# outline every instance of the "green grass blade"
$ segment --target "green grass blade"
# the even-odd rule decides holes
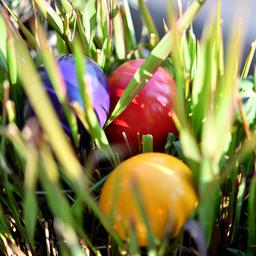
[[[256,47],[256,41],[255,41],[251,44],[251,48],[246,60],[242,73],[241,78],[246,78],[248,75],[250,67],[252,63],[253,57],[255,53]]]
[[[90,34],[89,41],[93,41],[92,40],[91,38],[94,36],[95,33],[96,21],[96,6],[95,6],[96,4],[94,0],[89,0],[88,2],[87,0],[86,10],[87,10],[86,14],[89,18],[90,29],[89,27]]]
[[[8,222],[7,217],[5,213],[2,208],[2,204],[0,204],[0,239],[4,238],[2,237],[7,237],[12,240],[12,237],[9,223]]]
[[[138,0],[139,8],[140,13],[145,26],[146,26],[149,36],[150,34],[154,34],[155,36],[155,44],[159,42],[159,36],[158,32],[151,15],[146,4],[144,0]]]
[[[217,0],[217,4],[216,23],[216,34],[217,54],[218,68],[218,72],[220,76],[223,76],[224,72],[224,49],[223,34],[223,30],[222,26],[223,24],[221,14],[222,16],[222,5],[221,0]]]
[[[61,18],[57,13],[51,6],[47,1],[43,0],[33,0],[36,4],[38,8],[44,17],[47,21],[54,29],[56,31],[61,35],[63,36],[64,34],[64,26],[63,22]]]
[[[112,6],[111,13],[112,19],[111,21],[113,26],[114,38],[114,44],[116,52],[117,58],[120,60],[124,60],[126,56],[126,49],[124,37],[123,23],[122,18],[119,7],[118,8],[117,1],[115,0],[111,0]]]
[[[90,98],[89,92],[89,88],[87,83],[86,72],[86,67],[85,65],[81,47],[79,43],[75,41],[73,49],[76,62],[76,68],[79,86],[83,101],[86,110],[84,113],[86,122],[88,126],[87,129],[91,136],[95,141],[96,145],[102,150],[114,166],[118,163],[114,154],[108,142],[108,140],[103,129],[101,128],[98,120],[93,108],[92,102]]]
[[[143,135],[142,138],[142,151],[143,153],[148,152],[153,152],[153,136],[149,134],[145,134],[147,135]]]
[[[175,73],[176,87],[175,112],[173,115],[173,120],[175,121],[177,128],[179,132],[180,143],[182,148],[182,152],[186,158],[191,160],[195,162],[200,162],[201,158],[201,153],[197,143],[196,137],[194,135],[189,123],[189,118],[187,112],[190,110],[187,106],[186,97],[188,97],[188,90],[187,86],[188,82],[186,75],[187,71],[186,70],[186,59],[184,57],[184,51],[186,51],[187,44],[186,39],[184,34],[182,38],[180,38],[176,31],[174,31],[174,49],[172,55],[172,59],[174,67]],[[185,37],[185,43],[183,42]]]
[[[255,92],[256,90],[256,67],[254,70],[254,79],[253,84],[254,82],[254,88],[253,86]]]
[[[201,163],[199,191],[200,197],[200,204],[198,210],[199,220],[203,228],[206,242],[207,246],[210,244],[215,220],[217,212],[220,202],[219,186],[214,180],[214,173],[217,173],[214,169],[215,167],[210,159],[204,158]]]
[[[54,56],[53,57],[52,51],[48,45],[47,39],[42,28],[38,22],[38,38],[42,55],[43,60],[51,82],[58,98],[58,99],[62,106],[69,126],[71,131],[72,137],[75,145],[78,146],[79,142],[78,141],[78,128],[75,115],[70,109],[66,93],[66,87],[65,83],[61,74],[60,68],[58,66]]]
[[[107,37],[109,37],[109,27],[110,29],[109,22],[109,7],[106,0],[100,0],[98,1],[97,2],[97,26],[98,36],[102,43]]]
[[[216,58],[216,48],[213,44],[213,26],[209,30],[210,38],[207,39],[205,43],[201,45],[200,49],[198,52],[198,62],[199,62],[197,71],[195,77],[194,83],[192,89],[192,93],[193,109],[192,116],[193,128],[196,134],[199,134],[201,131],[201,129],[209,110],[211,109],[214,103],[213,99],[215,91],[214,92],[214,87],[216,87],[216,69],[217,65]]]
[[[132,229],[129,235],[129,251],[131,254],[131,255],[135,256],[139,256],[141,255],[140,250],[138,245],[136,231],[133,229]]]
[[[241,219],[242,207],[243,207],[244,199],[245,190],[246,182],[245,178],[242,178],[239,185],[238,190],[235,207],[235,215],[233,223],[233,231],[232,238],[234,239],[236,237],[238,230]]]
[[[40,176],[40,180],[46,192],[47,197],[51,208],[55,216],[70,226],[74,227],[74,220],[70,211],[70,207],[61,189],[59,182],[59,174],[57,165],[53,158],[52,154],[51,154],[49,146],[44,143],[40,147],[40,157],[42,160],[42,165],[43,167],[39,174]],[[54,197],[50,196],[54,194]],[[61,205],[61,208],[58,206]]]
[[[12,142],[15,149],[21,157],[21,158],[26,159],[27,149],[26,145],[23,139],[22,135],[20,131],[15,123],[10,123],[6,128],[6,135],[8,139]]]
[[[24,214],[24,220],[28,235],[28,239],[33,246],[34,244],[34,239],[36,224],[36,220],[38,212],[38,208],[36,194],[36,188],[38,172],[38,155],[36,151],[37,150],[31,148],[31,149],[27,150],[27,162],[25,172],[25,179],[24,184],[25,190],[25,194],[23,210]]]
[[[204,85],[205,73],[206,72],[205,69],[207,59],[205,58],[206,52],[206,45],[204,44],[198,44],[197,49],[197,65],[195,73],[195,77],[193,83],[192,91],[191,95],[192,105],[196,107],[199,103],[201,99],[199,96],[201,92],[205,91],[202,89]],[[194,113],[192,116],[192,122],[196,122],[194,126],[201,122],[200,118],[198,118],[194,117]],[[196,115],[196,111],[197,110],[193,111]],[[199,110],[200,110],[199,106],[198,109]],[[198,121],[196,120],[197,118],[198,120]]]
[[[194,80],[195,74],[195,69],[197,61],[197,54],[196,56],[197,50],[197,40],[192,28],[190,28],[188,35],[188,46],[190,58],[190,64],[189,68],[190,76],[191,80]]]
[[[82,247],[76,234],[72,228],[70,226],[58,219],[56,222],[56,229],[61,236],[62,236],[66,246],[67,246],[69,250],[66,254],[67,255],[78,256],[82,256],[86,255],[85,252]],[[94,254],[95,256],[97,252],[92,250]]]
[[[256,238],[256,218],[255,214],[256,196],[256,176],[254,175],[251,180],[250,188],[249,190],[248,209],[248,227],[247,225],[248,233],[248,237],[247,246],[248,244],[247,251],[248,255],[252,256],[255,252]]]
[[[0,44],[0,68],[7,68],[6,60],[7,56],[6,49],[7,35],[7,31],[6,24],[2,15],[0,13],[0,33],[1,37]]]
[[[74,13],[74,9],[71,3],[67,0],[63,0],[59,1],[61,2],[61,8],[62,6],[65,11],[65,14],[69,13],[71,15]]]
[[[82,20],[82,16],[80,12],[78,12],[77,17],[78,15],[77,20],[77,28],[78,28],[77,32],[81,41],[85,54],[90,57],[91,55],[91,53],[88,39],[87,39],[85,31]]]
[[[15,102],[11,100],[8,100],[6,103],[6,111],[7,115],[8,123],[14,123],[16,120],[16,113]]]
[[[148,244],[148,248],[149,248],[154,251],[157,241],[153,233],[147,213],[145,207],[143,200],[142,195],[139,189],[139,187],[135,179],[133,180],[131,180],[131,185],[133,193],[134,198],[140,213],[143,223],[145,226],[147,233]]]
[[[103,69],[105,66],[107,57],[108,49],[111,44],[111,40],[108,38],[107,37],[104,41],[102,48],[102,49],[97,51],[98,54],[97,58],[97,62],[99,66]]]
[[[254,150],[256,146],[256,131],[253,131],[251,134],[250,140],[248,140],[248,138],[243,139],[240,150],[228,161],[225,164],[222,168],[219,178],[219,183],[222,184],[228,176],[232,174],[232,170],[233,172],[239,163],[240,164],[244,161],[245,161],[249,154],[251,154]]]
[[[44,89],[42,83],[31,58],[30,54],[21,39],[16,38],[16,42],[18,70],[19,77],[22,81],[23,87],[37,116],[42,127],[46,133],[51,144],[55,152],[58,159],[65,169],[70,178],[78,184],[80,188],[84,187],[86,183],[80,164],[75,155],[73,150],[70,145],[64,132],[60,126],[58,120],[58,118]],[[31,86],[31,81],[33,81],[33,86]]]
[[[8,30],[7,43],[7,66],[9,73],[9,78],[12,86],[15,86],[17,82],[17,65],[16,60],[15,47],[14,45],[15,41],[12,34],[10,26]]]
[[[227,64],[225,67],[225,74],[218,87],[217,86],[216,109],[216,114],[215,119],[216,125],[213,129],[215,128],[215,140],[218,141],[218,145],[215,144],[214,154],[216,159],[220,159],[222,155],[226,152],[231,141],[231,137],[232,127],[234,121],[234,117],[233,113],[234,109],[234,93],[236,89],[236,79],[238,70],[237,69],[239,62],[240,46],[238,41],[234,37],[231,41],[234,47],[229,53],[227,60]],[[225,124],[223,127],[223,120],[225,120]],[[209,142],[210,140],[210,133],[209,135]],[[213,138],[211,136],[211,141]]]
[[[83,3],[79,9],[81,13],[82,17],[82,22],[85,34],[86,37],[88,42],[91,42],[92,40],[92,36],[93,36],[95,32],[94,29],[96,25],[96,1],[92,0],[88,0]]]
[[[127,51],[128,50],[137,48],[137,44],[135,30],[132,18],[130,9],[128,0],[123,0],[123,8],[121,8],[121,10],[122,16],[125,21],[124,23],[125,23],[127,27],[125,35],[126,36],[128,37],[128,40],[126,40]]]
[[[5,190],[6,188],[7,203],[6,207],[8,207],[10,211],[11,216],[12,216],[15,223],[15,225],[19,233],[25,242],[27,235],[25,229],[23,225],[23,221],[20,215],[18,203],[16,199],[16,195],[15,195],[17,188],[9,181],[7,177],[5,177],[4,184]]]
[[[201,153],[198,146],[195,138],[192,133],[192,132],[185,128],[181,131],[180,136],[180,140],[182,147],[182,148],[184,154],[187,158],[196,162],[200,162],[200,161],[202,158]]]
[[[45,190],[48,201],[52,211],[53,211],[55,217],[70,231],[69,234],[73,237],[67,237],[64,233],[60,233],[67,239],[67,244],[69,245],[71,250],[75,250],[75,252],[82,252],[82,249],[78,242],[78,239],[75,234],[74,229],[81,230],[81,225],[75,225],[79,222],[73,218],[72,211],[70,206],[63,192],[59,183],[59,177],[57,165],[50,151],[50,148],[45,143],[40,146],[41,151],[40,154],[42,161],[43,169],[40,170],[40,179]],[[93,251],[94,250],[93,246],[89,240],[86,241]]]
[[[26,38],[29,45],[34,49],[38,48],[37,47],[37,45],[35,37],[33,35],[25,26],[18,18],[15,14],[8,6],[5,2],[4,0],[0,0],[4,7],[8,12],[14,20],[18,25],[21,31],[22,31]]]
[[[17,78],[18,74],[17,73],[17,69],[15,42],[13,34],[13,29],[9,19],[10,18],[5,15],[5,19],[7,32],[6,48],[7,66],[8,74],[10,85],[10,99],[14,100],[18,111],[20,113],[19,109],[20,110],[22,102],[22,98],[23,94],[22,89],[19,83]],[[16,111],[12,112],[11,110],[15,110],[15,106],[11,106],[14,104],[9,104],[8,107],[10,107],[6,110],[9,110],[9,118],[11,117],[10,114],[13,114],[11,119],[14,121],[16,115],[15,112]],[[7,102],[10,103],[10,101]]]

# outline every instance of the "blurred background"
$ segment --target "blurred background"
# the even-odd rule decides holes
[[[237,29],[240,21],[242,25],[241,27],[244,35],[244,48],[242,62],[242,66],[248,53],[251,47],[251,43],[256,39],[256,0],[222,0],[222,7],[223,29],[223,33],[224,41],[226,44],[232,27],[233,23]],[[204,5],[198,14],[197,18],[193,24],[194,31],[198,38],[202,36],[203,28],[209,23],[211,19],[215,15],[216,11],[216,6],[217,0],[206,0]],[[164,34],[163,27],[163,18],[167,18],[167,0],[146,0],[148,6],[159,32],[161,36]],[[140,18],[138,9],[137,0],[130,0],[132,12],[133,17],[135,22],[136,30],[137,37],[139,37],[142,29],[142,24]],[[183,11],[185,11],[187,7],[193,0],[180,0],[181,4],[182,2]],[[253,64],[251,69],[251,73],[253,71],[253,67],[256,62],[256,57],[254,56]]]
[[[242,56],[242,66],[251,47],[251,43],[256,39],[256,16],[255,12],[256,8],[256,0],[222,0],[222,7],[223,29],[224,42],[226,43],[233,23],[237,29],[241,21],[242,26],[241,26],[244,36],[244,46]],[[207,0],[200,11],[193,25],[194,31],[198,38],[201,37],[203,29],[215,15],[216,11],[217,0]],[[172,1],[170,0],[145,0],[150,11],[154,21],[161,36],[164,34],[163,27],[163,18],[167,19],[167,1]],[[30,4],[30,0],[5,0],[16,12],[24,23],[31,16],[32,12]],[[142,22],[140,18],[138,7],[138,0],[129,0],[130,5],[136,31],[137,38],[140,38],[142,27]],[[181,2],[183,11],[185,11],[187,7],[193,0],[173,0],[176,3]],[[250,70],[251,74],[256,61],[256,57],[254,57],[253,64]],[[53,1],[54,0],[48,0],[48,2]]]

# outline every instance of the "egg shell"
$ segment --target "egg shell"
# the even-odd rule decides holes
[[[132,157],[124,161],[112,171],[103,186],[100,196],[99,205],[104,215],[110,219],[114,228],[123,240],[128,240],[131,232],[134,228],[137,236],[139,246],[147,246],[149,242],[145,222],[143,219],[140,207],[138,205],[138,197],[140,197],[152,232],[156,238],[161,240],[166,236],[174,237],[178,235],[187,219],[196,207],[198,200],[193,181],[192,172],[182,161],[172,156],[162,153],[144,153]],[[135,191],[139,191],[136,196]]]
[[[171,132],[177,135],[177,130],[172,118],[174,101],[175,101],[176,91],[176,86],[174,81],[170,74],[163,68],[159,67],[136,97],[131,102],[126,108],[106,129],[107,136],[112,145],[120,146],[121,150],[123,150],[125,155],[128,152],[123,135],[125,133],[133,155],[139,153],[138,133],[141,141],[142,139],[142,135],[147,134],[153,135],[154,151],[158,151],[163,152],[168,133]],[[111,103],[110,112],[112,112],[118,101],[131,80],[138,69],[144,61],[143,59],[138,59],[134,60],[131,60],[118,67],[108,78],[110,89],[110,95]]]

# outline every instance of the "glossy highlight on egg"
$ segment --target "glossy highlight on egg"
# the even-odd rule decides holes
[[[154,145],[154,151],[164,151],[164,147],[168,133],[178,134],[172,118],[175,98],[176,94],[176,86],[174,81],[170,74],[163,68],[159,67],[136,97],[132,101],[127,107],[106,129],[106,133],[111,144],[116,146],[120,146],[120,149],[127,153],[128,150],[124,138],[124,133],[126,137],[133,155],[139,153],[140,143],[142,139],[142,135],[149,134],[153,135]],[[110,88],[111,110],[112,111],[137,70],[141,66],[144,61],[143,59],[129,60],[117,68],[108,78]]]
[[[99,205],[103,213],[110,221],[116,231],[124,241],[129,239],[131,232],[135,231],[139,246],[146,246],[149,244],[148,237],[148,232],[142,212],[137,200],[140,198],[151,230],[156,239],[162,240],[165,236],[174,237],[178,235],[186,221],[196,207],[198,202],[197,196],[193,182],[192,171],[182,161],[172,156],[162,153],[143,153],[132,157],[124,161],[111,172],[103,186],[100,196]]]

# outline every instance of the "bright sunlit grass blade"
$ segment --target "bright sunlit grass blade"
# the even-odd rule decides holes
[[[155,25],[151,15],[146,4],[144,0],[138,0],[139,8],[140,14],[141,12],[141,17],[143,21],[149,35],[152,34],[154,34],[155,38],[155,44],[158,43],[159,39],[159,36],[158,31]]]
[[[63,22],[61,18],[51,6],[47,1],[43,0],[34,0],[38,8],[44,17],[55,30],[56,31],[61,35],[64,35],[64,27]]]
[[[59,175],[56,162],[51,154],[49,147],[45,144],[41,145],[41,150],[40,155],[42,160],[43,170],[40,170],[40,179],[45,190],[48,201],[52,211],[57,219],[65,225],[67,225],[66,229],[70,229],[70,232],[74,233],[73,229],[81,230],[81,226],[75,224],[76,222],[72,214],[71,208],[69,204],[62,191],[61,187],[59,183]],[[73,238],[69,237],[63,236],[68,239],[67,241],[68,245],[73,242],[72,246],[75,246],[78,251],[82,252],[81,246],[79,246],[80,249],[77,248],[78,244],[78,239],[75,234]],[[92,248],[93,251],[92,245],[91,245],[90,241],[87,241]],[[49,195],[55,195],[53,197]],[[61,207],[58,206],[61,205]]]
[[[107,55],[109,51],[109,47],[111,47],[111,40],[108,38],[107,37],[104,41],[102,48],[102,49],[97,51],[98,55],[97,56],[97,62],[99,66],[103,69],[105,67],[107,58],[108,57]]]
[[[58,1],[61,2],[61,6],[64,11],[65,9],[65,13],[67,13],[71,15],[74,14],[74,9],[71,3],[67,0],[62,0]],[[58,5],[58,3],[55,4]]]
[[[7,33],[7,29],[5,21],[2,15],[0,13],[0,32],[1,36],[0,45],[0,67],[3,66],[1,67],[7,68],[6,61],[7,56],[6,49]]]
[[[216,148],[216,154],[220,158],[222,154],[226,151],[228,146],[230,142],[230,135],[233,122],[235,117],[234,114],[234,100],[235,94],[237,87],[238,67],[240,66],[242,45],[243,45],[242,29],[240,25],[234,27],[230,35],[228,43],[229,46],[227,51],[226,64],[224,68],[225,72],[223,76],[223,81],[220,77],[220,82],[216,89],[216,137],[220,144]],[[225,120],[225,126],[223,126],[223,120]]]
[[[16,124],[12,123],[6,127],[6,137],[12,142],[15,149],[20,156],[21,157],[24,159],[26,159],[27,148],[21,133]]]
[[[27,161],[25,172],[25,178],[24,185],[25,189],[24,208],[23,207],[25,224],[28,234],[28,238],[31,244],[34,246],[34,239],[37,217],[38,211],[38,207],[36,195],[36,187],[38,175],[38,155],[37,151],[33,148],[31,148],[27,150],[27,156],[26,163]]]
[[[187,99],[190,93],[189,82],[193,79],[195,75],[194,74],[195,68],[192,68],[196,66],[196,40],[191,27],[187,34],[185,32],[181,38],[181,45],[182,51],[181,51],[184,57],[185,78],[187,82],[186,81],[187,84],[185,90],[185,96]]]
[[[66,243],[62,245],[65,246],[67,246],[68,250],[64,255],[80,256],[84,256],[88,250],[85,251],[80,243],[79,239],[76,234],[75,232],[70,226],[58,219],[56,222],[55,227],[56,225],[56,229],[61,236],[65,242]],[[97,255],[97,251],[93,249],[90,248],[92,252],[96,255]]]
[[[80,44],[76,41],[73,48],[74,54],[76,61],[76,67],[79,86],[83,101],[86,110],[84,113],[88,131],[94,140],[99,149],[103,151],[114,166],[118,164],[115,156],[108,142],[108,140],[103,129],[101,128],[98,120],[93,108],[92,102],[90,98],[89,91],[89,86],[93,86],[86,83],[90,80],[87,79],[86,68]]]
[[[169,31],[160,41],[152,51],[146,59],[142,65],[137,71],[119,100],[110,117],[106,125],[110,124],[117,116],[121,114],[126,107],[133,99],[143,87],[146,83],[151,77],[152,75],[161,64],[169,55],[173,47],[173,32]],[[187,27],[188,27],[199,10],[204,2],[194,1],[188,8],[181,19],[178,21],[176,29],[181,35]]]
[[[208,111],[212,108],[214,103],[213,100],[215,96],[213,94],[215,93],[214,88],[216,85],[216,77],[217,73],[216,71],[217,65],[215,48],[213,44],[213,36],[205,40],[205,43],[197,47],[201,49],[199,49],[198,54],[198,62],[199,62],[196,74],[195,75],[195,79],[192,90],[192,94],[193,110],[192,114],[193,128],[196,133],[197,134],[201,132],[202,125],[205,120]],[[213,32],[208,35],[214,34],[212,26],[209,30]]]
[[[195,162],[199,162],[202,158],[199,147],[198,146],[195,138],[191,131],[188,129],[183,129],[181,132],[180,136],[180,140],[182,147],[184,155],[189,159],[195,161]]]
[[[197,40],[192,28],[192,26],[189,30],[188,35],[188,46],[190,58],[189,67],[190,79],[193,80],[194,80],[195,76],[195,72],[197,61],[197,54],[196,56],[197,50]]]
[[[21,108],[22,104],[22,90],[21,86],[18,81],[17,63],[16,59],[16,55],[15,40],[13,34],[13,29],[10,22],[9,18],[6,17],[7,33],[6,49],[7,57],[7,64],[8,74],[10,85],[10,99],[15,100],[11,102],[13,106],[12,107],[9,103],[9,109],[8,107],[9,112],[8,115],[12,114],[13,113],[13,119],[15,119],[16,113],[11,111],[12,109],[15,110],[15,105],[18,110]]]
[[[7,45],[7,66],[9,73],[9,79],[11,83],[12,86],[16,86],[17,80],[17,65],[16,60],[15,45],[14,47],[15,40],[14,40],[12,32],[10,27],[8,28]]]
[[[55,58],[53,55],[52,51],[48,45],[47,39],[44,33],[40,24],[38,22],[38,38],[42,55],[43,60],[50,79],[53,87],[56,93],[58,99],[62,106],[69,126],[71,131],[72,138],[74,142],[74,143],[77,147],[79,143],[78,140],[78,127],[75,115],[70,109],[67,96],[66,85],[62,75]]]
[[[173,63],[175,71],[176,86],[177,90],[176,91],[175,108],[175,112],[173,115],[173,119],[179,132],[180,143],[182,148],[182,151],[186,158],[195,162],[199,162],[201,159],[201,155],[200,150],[197,144],[197,141],[190,126],[187,112],[189,108],[187,106],[185,97],[189,96],[187,85],[189,81],[186,79],[187,69],[186,65],[190,60],[190,55],[185,53],[188,51],[187,45],[188,46],[185,35],[182,37],[179,36],[178,31],[174,30],[174,49],[172,55]]]
[[[218,71],[219,75],[223,75],[224,73],[224,48],[223,31],[222,12],[222,0],[217,0],[216,9],[217,7],[216,18],[216,45],[218,67]]]
[[[214,179],[214,173],[218,173],[218,167],[212,164],[211,159],[209,159],[204,156],[204,157],[201,163],[200,174],[199,187],[200,199],[200,203],[198,211],[199,220],[202,226],[207,246],[208,247],[210,243],[212,234],[214,227],[214,222],[217,214],[217,210],[220,203],[220,188],[218,183]]]
[[[9,13],[14,20],[18,25],[20,29],[23,33],[27,39],[28,44],[34,49],[36,49],[37,46],[35,38],[33,35],[25,26],[18,18],[15,14],[8,6],[5,2],[4,0],[0,0],[4,7]]]
[[[16,110],[14,101],[10,100],[9,99],[6,103],[6,110],[8,123],[14,123],[16,120]]]
[[[85,4],[85,8],[81,9],[83,24],[86,37],[89,42],[91,41],[91,37],[93,36],[95,32],[94,30],[96,23],[96,10],[95,1],[93,0],[87,0]]]
[[[112,18],[110,22],[112,22],[114,37],[114,42],[117,58],[120,60],[124,60],[126,56],[126,50],[124,36],[123,23],[122,18],[118,4],[116,0],[111,0],[112,7],[111,12]]]
[[[79,14],[78,12],[77,23],[78,32],[77,32],[81,41],[83,48],[84,51],[86,55],[90,57],[91,55],[90,47],[89,46],[89,42],[86,36],[85,30],[83,24],[82,20],[82,16],[80,12]]]
[[[251,44],[251,48],[246,60],[242,73],[241,77],[244,78],[246,78],[248,76],[249,70],[251,66],[254,54],[255,54],[256,46],[256,41],[255,41]]]
[[[77,159],[71,146],[67,140],[65,133],[59,125],[58,118],[54,111],[46,92],[44,91],[42,83],[38,74],[36,70],[33,62],[24,44],[18,37],[15,44],[18,50],[17,53],[18,73],[23,85],[25,91],[36,114],[42,127],[46,133],[58,159],[65,169],[70,177],[82,188],[85,186],[85,180],[80,164]],[[31,85],[31,81],[33,81],[33,88]]]
[[[255,68],[253,73],[254,75],[254,79],[253,84],[254,82],[254,88],[253,86],[255,92],[256,90],[256,68]]]
[[[101,1],[97,1],[97,26],[98,36],[102,43],[106,38],[110,37],[109,36],[109,31],[110,27],[109,22],[109,7],[107,3],[107,1],[103,0],[99,0]]]
[[[123,7],[121,10],[123,19],[124,19],[127,26],[126,32],[125,34],[128,38],[126,41],[127,50],[134,49],[137,47],[137,44],[135,30],[133,22],[129,5],[128,0],[124,0],[123,3]]]

